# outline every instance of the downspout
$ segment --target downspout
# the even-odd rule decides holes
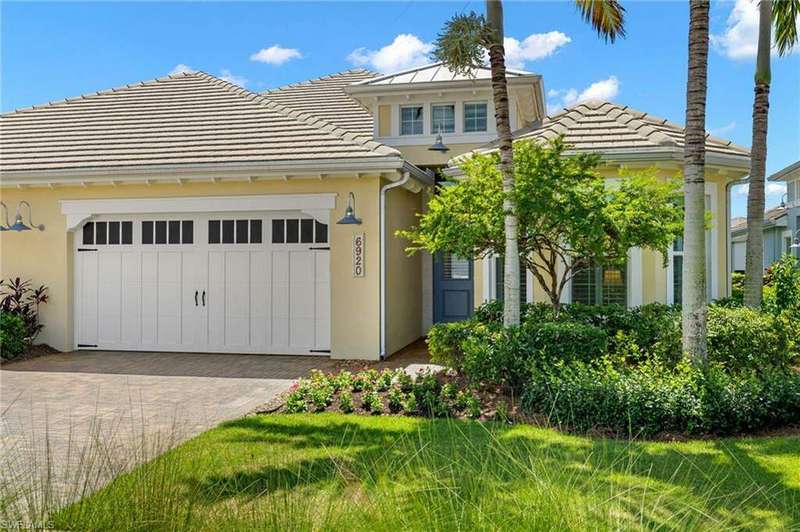
[[[733,186],[745,184],[749,181],[745,176],[743,178],[733,181],[728,182],[725,187],[726,205],[726,270],[727,290],[726,297],[730,297],[732,294],[732,273],[731,269],[732,265],[732,240],[731,221],[732,217],[731,206],[731,191]]]
[[[380,282],[380,322],[379,326],[380,330],[380,360],[386,358],[386,338],[387,334],[386,319],[386,288],[387,284],[386,267],[387,260],[386,227],[386,193],[390,190],[404,185],[410,181],[411,177],[410,172],[405,171],[401,180],[384,185],[380,191],[379,239],[380,243],[380,270],[379,274]]]

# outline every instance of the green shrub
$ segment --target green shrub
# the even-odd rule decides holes
[[[722,363],[726,368],[735,370],[751,368],[757,369],[769,366],[784,367],[790,363],[792,358],[793,337],[797,335],[797,324],[792,324],[789,320],[747,308],[728,308],[711,305],[708,311],[708,345],[709,361]]]
[[[550,416],[552,421],[582,431],[598,429],[631,436],[651,436],[659,433],[718,434],[734,434],[782,426],[800,421],[800,374],[790,370],[768,369],[761,371],[729,372],[714,365],[705,373],[683,361],[673,368],[655,361],[648,361],[636,367],[618,366],[607,360],[590,364],[576,362],[571,364],[537,365],[532,369],[531,379],[525,388],[522,404],[526,412]]]
[[[540,359],[569,361],[576,360],[591,361],[604,355],[608,347],[608,336],[604,330],[593,325],[566,321],[553,323],[536,323],[528,322],[522,327],[523,337],[523,344],[522,348]]]
[[[20,356],[25,351],[26,343],[26,331],[23,319],[19,314],[4,311],[0,313],[0,357],[4,360],[12,360]]]
[[[491,328],[497,328],[496,324],[488,325],[476,319],[470,319],[465,321],[450,323],[442,323],[434,325],[430,330],[427,336],[428,349],[433,363],[455,368],[462,367],[464,354],[461,346],[465,340],[475,335],[483,335]]]
[[[795,257],[789,254],[785,254],[776,262],[771,266],[770,271],[772,279],[772,286],[774,289],[774,302],[767,309],[776,315],[785,312],[796,319],[800,320],[800,265]]]
[[[533,358],[536,354],[526,342],[526,336],[519,327],[510,327],[494,330],[486,330],[473,334],[460,344],[463,355],[461,366],[457,368],[475,385],[484,385],[489,384],[505,386],[515,390],[520,388],[529,378],[529,367]]]

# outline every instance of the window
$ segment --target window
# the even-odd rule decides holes
[[[504,300],[504,266],[505,262],[504,257],[500,256],[495,258],[495,292],[497,300]],[[527,270],[525,265],[521,260],[519,268],[520,270],[520,301],[524,303],[527,301]]]
[[[484,102],[477,102],[473,103],[464,103],[464,133],[477,132],[487,132],[487,104]]]
[[[572,287],[572,302],[590,305],[604,305],[615,304],[626,306],[627,302],[626,281],[626,264],[619,266],[608,265],[604,266],[592,266],[579,270],[573,277],[571,281]]]
[[[401,108],[400,135],[419,135],[423,134],[423,106],[402,106]]]
[[[258,220],[239,219],[237,220],[208,220],[208,244],[258,244],[262,243],[262,220]]]
[[[82,229],[82,241],[83,245],[131,245],[133,240],[132,233],[132,228],[133,222],[129,221],[99,221],[85,223]]]
[[[272,235],[271,240],[273,244],[296,244],[300,243],[305,244],[324,244],[328,242],[328,225],[309,218],[303,219],[272,219]],[[260,228],[259,230],[259,239],[260,237]]]
[[[443,260],[443,273],[445,279],[454,280],[466,280],[470,279],[470,263],[469,259],[464,259],[450,253],[444,253],[442,258]]]
[[[141,221],[141,243],[146,245],[157,244],[161,245],[166,244],[176,245],[193,243],[193,221],[189,220],[159,220],[155,221]],[[125,244],[126,232],[131,233],[132,227],[126,230],[125,225],[126,222],[122,222],[122,234],[123,242]]]
[[[455,130],[455,106],[451,104],[444,105],[433,105],[431,108],[431,134],[446,133],[453,133]]]

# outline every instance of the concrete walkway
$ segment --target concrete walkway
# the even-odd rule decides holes
[[[73,499],[100,486],[121,472],[223,421],[244,415],[288,389],[293,380],[306,374],[311,369],[333,370],[337,364],[325,357],[158,353],[75,352],[53,355],[7,364],[0,369],[0,412],[2,419],[0,470],[3,482],[22,486],[47,474],[62,498]]]

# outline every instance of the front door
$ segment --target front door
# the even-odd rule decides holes
[[[472,260],[461,258],[449,253],[438,253],[434,260],[434,319],[435,323],[444,322],[462,321],[472,315],[474,299],[473,295],[474,285],[473,277],[474,269]]]

